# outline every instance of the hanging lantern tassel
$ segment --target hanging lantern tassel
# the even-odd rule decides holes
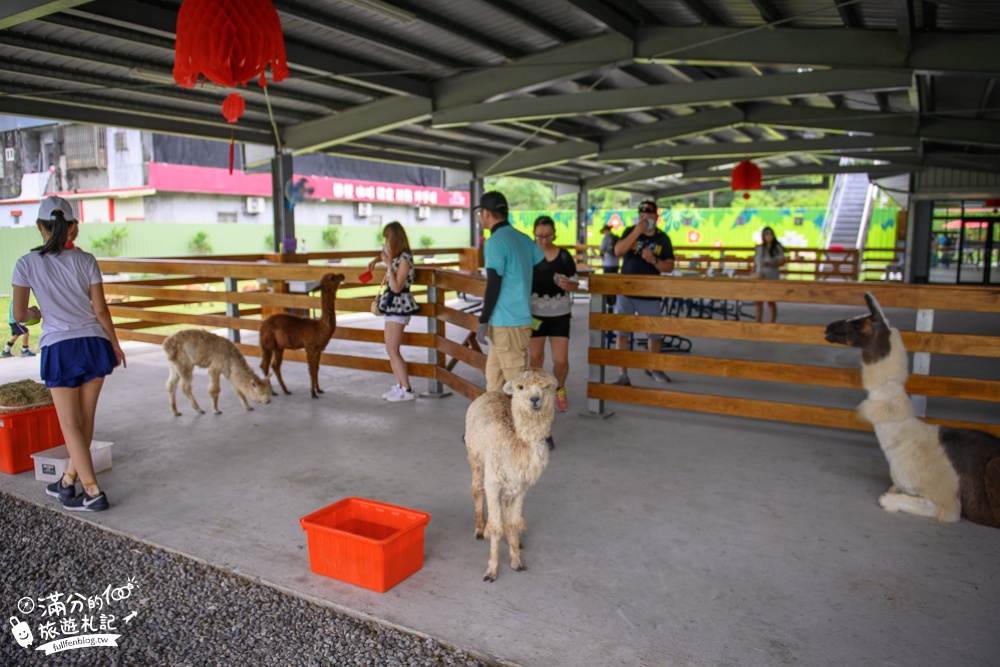
[[[237,93],[231,93],[224,101],[222,105],[222,113],[229,123],[235,124],[245,110],[245,100]],[[231,129],[231,141],[229,149],[229,172],[231,176],[233,171],[234,155],[234,141],[235,129]]]
[[[762,187],[762,179],[761,170],[754,164],[750,161],[745,160],[740,162],[733,170],[731,177],[731,189],[734,191],[760,190]],[[744,192],[743,199],[749,199],[749,192]]]

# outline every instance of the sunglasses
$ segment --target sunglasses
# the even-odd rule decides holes
[[[554,239],[554,235],[535,235],[534,239],[539,240],[552,240]]]

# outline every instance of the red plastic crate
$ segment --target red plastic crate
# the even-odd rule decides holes
[[[306,531],[311,570],[316,573],[382,593],[423,567],[424,529],[431,517],[428,513],[351,496],[300,519],[301,527]]]
[[[7,414],[0,414],[0,470],[9,474],[15,474],[34,469],[34,464],[31,455],[65,443],[54,406],[49,406]]]

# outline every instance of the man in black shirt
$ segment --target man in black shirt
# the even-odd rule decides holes
[[[658,211],[655,201],[645,200],[639,204],[637,224],[624,231],[621,238],[615,245],[615,255],[623,258],[621,273],[636,275],[658,275],[673,271],[675,262],[672,244],[668,235],[657,228]],[[660,316],[660,299],[655,297],[633,297],[622,295],[617,298],[614,313],[619,314]],[[662,346],[662,334],[648,334],[648,350],[653,353],[659,353]],[[617,331],[616,347],[621,351],[629,348],[629,332]],[[620,367],[620,373],[615,385],[631,386],[626,367]],[[655,370],[645,372],[659,382],[670,382],[669,377],[661,371]]]

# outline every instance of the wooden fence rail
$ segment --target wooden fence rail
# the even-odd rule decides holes
[[[607,296],[623,295],[740,301],[774,301],[821,305],[850,305],[865,313],[863,293],[870,290],[885,308],[916,309],[918,325],[928,330],[900,332],[905,344],[914,357],[914,372],[906,386],[918,405],[928,396],[990,404],[1000,403],[1000,380],[929,375],[921,370],[930,366],[930,354],[952,355],[993,360],[1000,358],[1000,338],[976,333],[941,333],[930,330],[935,309],[1000,315],[1000,290],[967,287],[881,284],[833,283],[605,275],[591,278],[591,297],[588,402],[589,412],[603,414],[607,400],[747,417],[761,417],[796,423],[870,430],[850,409],[683,391],[683,382],[664,390],[606,385],[604,367],[613,366],[722,378],[836,389],[861,389],[859,370],[771,361],[688,354],[652,354],[630,350],[608,349],[606,331],[663,334],[693,338],[733,341],[733,347],[750,341],[759,350],[761,344],[773,344],[773,359],[787,358],[784,346],[799,345],[831,346],[824,339],[825,325],[770,324],[742,321],[609,314],[605,305]],[[990,431],[1000,435],[1000,424],[976,421],[927,418],[928,422]],[[996,412],[992,405],[982,412]]]

